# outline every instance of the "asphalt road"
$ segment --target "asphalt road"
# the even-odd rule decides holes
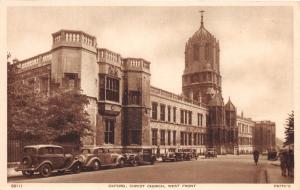
[[[33,183],[264,183],[264,171],[267,166],[267,161],[261,159],[257,167],[253,162],[252,156],[230,156],[220,156],[214,159],[200,159],[192,161],[170,162],[159,162],[154,165],[150,165],[134,167],[130,167],[111,169],[105,169],[98,171],[82,172],[78,174],[72,174],[56,175],[46,178],[35,177],[31,178],[19,177],[8,179],[8,182]]]

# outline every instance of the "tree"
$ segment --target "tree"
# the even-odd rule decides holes
[[[288,114],[288,118],[286,120],[285,135],[285,140],[284,145],[294,144],[294,113],[293,110],[291,114]]]
[[[89,116],[86,110],[86,107],[89,103],[88,97],[77,90],[70,90],[68,91],[56,88],[57,85],[52,84],[53,88],[51,95],[47,96],[37,91],[34,84],[30,84],[24,79],[18,78],[19,67],[15,64],[11,64],[8,60],[7,65],[8,87],[7,86],[8,103],[7,114],[8,120],[8,138],[13,139],[15,138],[20,139],[36,139],[36,141],[41,143],[60,142],[71,142],[80,143],[80,137],[93,134],[92,133]]]
[[[16,138],[33,137],[38,138],[44,136],[40,133],[47,132],[47,128],[43,121],[46,112],[45,105],[45,100],[37,93],[33,90],[33,86],[25,82],[23,82],[17,78],[17,74],[19,70],[16,64],[11,64],[8,60],[7,65],[7,75],[8,83],[7,87],[8,103],[7,111],[8,127],[8,138]]]
[[[47,126],[55,131],[50,139],[54,141],[65,142],[71,142],[80,143],[80,137],[84,137],[92,134],[91,124],[89,119],[89,115],[85,108],[89,103],[88,97],[77,90],[70,90],[66,91],[58,90],[54,93],[48,99],[48,109],[46,115]]]

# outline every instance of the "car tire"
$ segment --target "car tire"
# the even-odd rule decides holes
[[[76,162],[72,168],[73,173],[80,173],[82,168],[82,165],[78,162],[77,164]]]
[[[45,164],[41,166],[39,170],[41,176],[44,177],[49,177],[50,176],[52,172],[52,168],[50,164]]]
[[[22,175],[26,177],[32,177],[34,174],[34,172],[32,171],[22,171]]]
[[[100,170],[101,166],[99,161],[95,160],[94,162],[93,160],[92,166],[92,170],[95,171]]]
[[[125,163],[124,160],[125,159],[120,159],[118,165],[119,168],[123,168]]]
[[[137,159],[133,159],[131,163],[131,166],[136,167],[138,164],[138,160]]]

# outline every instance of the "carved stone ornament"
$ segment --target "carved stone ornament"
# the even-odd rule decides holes
[[[118,71],[116,67],[112,66],[109,66],[108,70],[108,74],[116,76],[118,75]]]

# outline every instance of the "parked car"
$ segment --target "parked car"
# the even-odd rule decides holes
[[[143,165],[154,164],[156,160],[156,154],[154,154],[154,151],[150,148],[135,148],[133,149],[129,149],[125,150],[125,153],[123,154],[126,159],[125,163],[128,165],[134,166],[139,165]]]
[[[123,154],[123,155],[125,159],[125,165],[130,166],[137,166],[139,163],[139,157],[138,153],[126,152],[124,153]]]
[[[85,148],[81,148],[81,152],[77,157],[83,164],[83,168],[85,168],[95,170],[100,170],[102,166],[121,167],[119,168],[124,167],[125,161],[125,157],[122,155],[109,150],[111,149],[104,147],[83,147]]]
[[[175,155],[176,149],[174,148],[169,148],[167,153],[161,155],[162,159],[163,162],[168,161],[176,161],[176,153]]]
[[[184,155],[184,160],[189,160],[196,159],[197,160],[199,156],[199,154],[197,154],[195,149],[183,149]]]
[[[34,173],[39,173],[42,177],[46,177],[50,176],[53,172],[57,172],[62,173],[66,171],[71,171],[78,174],[81,170],[82,162],[77,159],[71,154],[65,154],[63,147],[55,145],[33,145],[29,146],[25,146],[23,149],[23,156],[19,166],[14,170],[21,171],[23,175],[28,177],[34,175]]]
[[[208,149],[205,154],[205,158],[212,158],[217,157],[217,152],[213,149]]]
[[[176,161],[183,161],[185,158],[183,149],[177,149],[177,152],[176,150],[175,155]]]

